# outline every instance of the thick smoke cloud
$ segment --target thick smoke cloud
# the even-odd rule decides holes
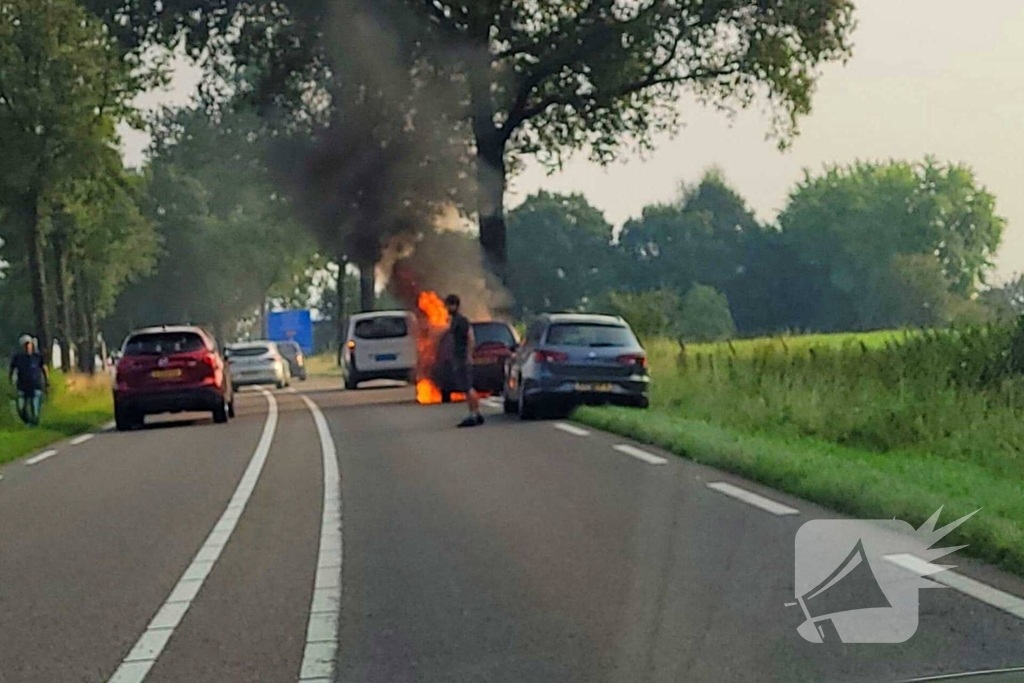
[[[327,251],[365,266],[379,262],[384,246],[399,238],[412,245],[433,228],[436,216],[452,206],[464,206],[473,193],[470,183],[471,145],[462,110],[465,100],[462,81],[444,66],[443,51],[435,41],[430,23],[406,14],[399,0],[338,0],[324,37],[329,72],[317,96],[324,98],[327,122],[308,136],[296,136],[280,146],[277,165],[299,211]]]

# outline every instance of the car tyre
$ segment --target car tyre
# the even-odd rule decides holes
[[[115,405],[115,426],[117,430],[122,432],[131,430],[137,423],[137,421],[131,413],[126,409]]]
[[[358,388],[359,380],[358,376],[347,374],[344,377],[344,386],[346,390],[355,390]]]
[[[515,414],[518,410],[518,406],[517,402],[509,397],[506,392],[503,399],[503,408],[505,414]]]
[[[217,424],[222,424],[228,422],[229,410],[227,403],[225,401],[221,400],[220,404],[213,409],[213,421]]]
[[[527,399],[525,388],[520,383],[520,391],[518,403],[518,413],[521,420],[529,420],[536,419],[537,415],[537,409],[535,401]]]

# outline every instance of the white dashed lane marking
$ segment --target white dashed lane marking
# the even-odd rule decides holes
[[[620,444],[612,447],[617,451],[652,465],[663,465],[667,463],[667,459],[655,455],[636,447],[626,444]]]
[[[590,435],[589,431],[568,423],[560,422],[552,424],[555,428],[572,435],[581,437]]]
[[[332,681],[335,673],[339,636],[339,627],[343,549],[340,486],[340,475],[334,440],[322,411],[312,400],[302,394],[302,399],[312,413],[321,444],[323,467],[323,504],[318,561],[303,658],[299,674],[299,682],[312,683]]]
[[[277,400],[268,392],[261,390],[268,402],[268,413],[261,437],[246,469],[227,507],[193,560],[134,646],[107,683],[141,683],[146,677],[200,590],[232,534],[260,477],[272,443],[278,420]]]
[[[35,456],[26,460],[26,465],[35,465],[48,459],[58,454],[57,450],[50,449],[42,452]]]
[[[799,510],[734,485],[723,482],[707,483],[707,487],[748,504],[778,516],[793,515],[799,514]]]
[[[75,446],[80,445],[94,438],[95,434],[89,433],[78,436],[70,441],[70,445]]]
[[[979,601],[1008,613],[1020,619],[1024,619],[1024,599],[1004,592],[951,570],[942,571],[934,574],[929,573],[934,568],[929,562],[912,554],[905,553],[884,556],[885,560],[919,575],[929,574],[926,578],[954,589]]]

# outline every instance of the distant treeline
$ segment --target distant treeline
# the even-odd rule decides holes
[[[690,339],[710,339],[794,330],[823,332],[978,323],[1014,314],[1024,302],[1020,280],[998,289],[985,284],[1006,222],[996,214],[994,196],[979,185],[969,167],[927,159],[917,163],[896,161],[828,167],[819,175],[806,174],[773,224],[761,223],[718,170],[708,171],[698,184],[683,186],[677,201],[649,206],[618,231],[580,195],[534,194],[509,214],[510,285],[519,315],[544,310],[614,310],[629,318],[644,334],[661,334]]]

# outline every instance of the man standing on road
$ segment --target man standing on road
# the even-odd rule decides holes
[[[450,294],[445,298],[445,304],[450,316],[449,332],[452,346],[451,387],[452,391],[466,393],[469,414],[457,427],[471,427],[483,424],[484,419],[479,409],[479,397],[472,385],[470,358],[474,340],[471,326],[467,318],[459,312],[461,303],[458,295]]]
[[[24,400],[32,402],[33,416],[38,416],[41,408],[42,393],[48,382],[48,376],[45,362],[41,354],[36,351],[34,339],[28,335],[23,335],[19,340],[20,352],[11,357],[9,368],[9,380],[14,382],[16,377],[18,395]]]

